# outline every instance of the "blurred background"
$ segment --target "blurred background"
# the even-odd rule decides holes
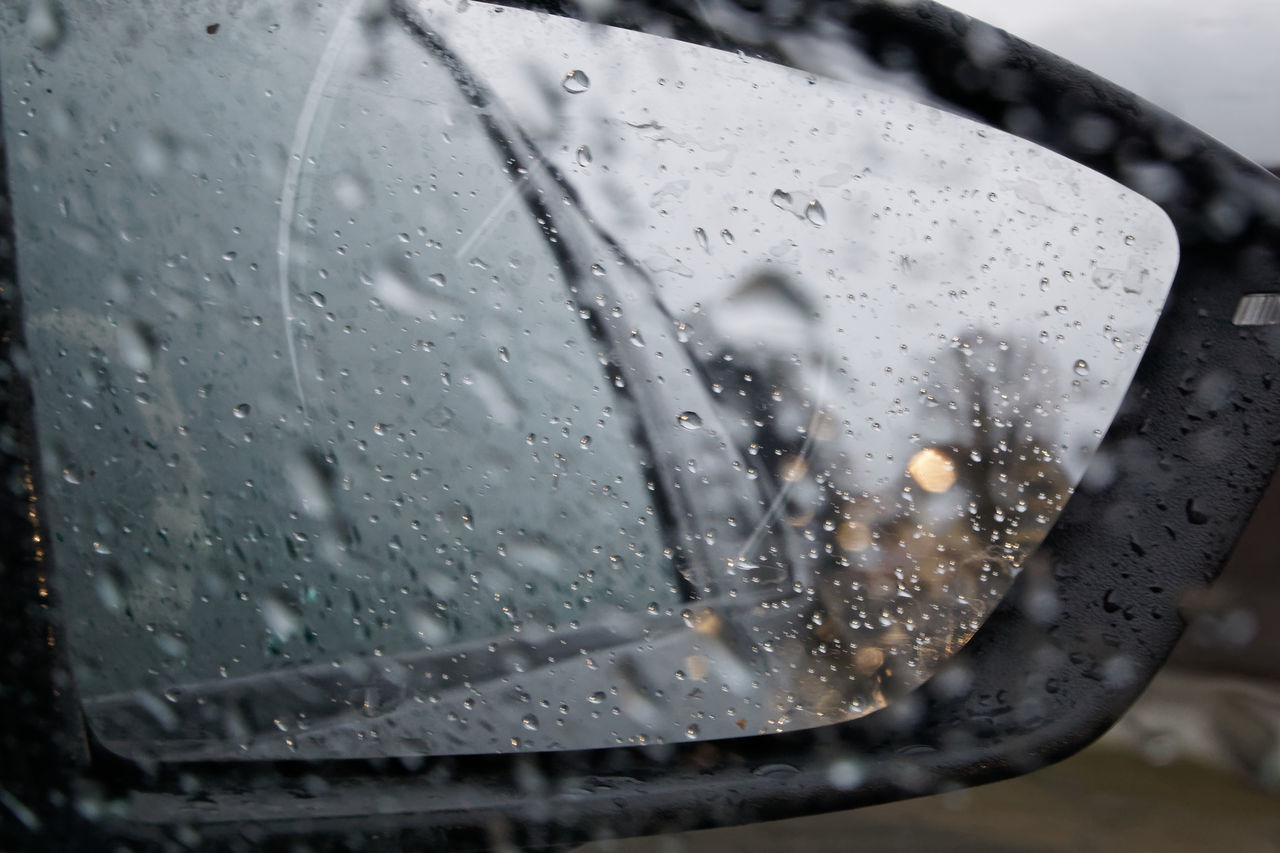
[[[968,790],[847,812],[757,825],[587,845],[582,853],[732,850],[736,853],[838,849],[862,851],[1137,851],[1280,851],[1280,553],[1273,533],[1280,525],[1280,477],[1272,483],[1221,577],[1202,598],[1184,603],[1189,626],[1171,660],[1130,712],[1100,741],[1069,760],[1021,778]],[[1231,147],[1280,175],[1280,103],[1275,84],[1280,78],[1280,4],[1273,0],[1157,0],[1048,2],[1044,0],[953,0],[948,5],[1039,45],[1089,69],[1196,125]]]

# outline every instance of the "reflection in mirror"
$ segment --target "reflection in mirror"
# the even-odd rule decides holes
[[[45,486],[40,499],[88,722],[106,746],[129,755],[171,758],[340,757],[580,748],[733,736],[838,722],[870,712],[919,684],[972,635],[1062,510],[1124,394],[1177,267],[1177,237],[1158,208],[1106,179],[1029,143],[921,105],[711,48],[486,4],[418,3],[381,15],[352,2],[300,16],[231,15],[217,2],[168,11],[83,12],[49,49],[4,12],[4,114]]]

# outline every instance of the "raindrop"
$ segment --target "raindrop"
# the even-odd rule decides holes
[[[691,411],[686,411],[679,414],[676,419],[679,426],[685,429],[692,430],[696,430],[701,428],[703,424],[701,417],[695,412]]]
[[[53,0],[33,0],[28,8],[26,20],[27,32],[35,46],[43,51],[52,51],[60,44],[64,33],[62,13]]]
[[[585,145],[580,145],[577,150],[577,161],[578,165],[584,167],[592,163],[593,159],[592,153],[589,147]]]
[[[730,304],[734,309],[754,313],[758,316],[768,313],[776,316],[781,312],[794,312],[807,323],[816,315],[816,310],[804,292],[788,277],[774,272],[762,272],[750,277],[740,285],[730,298]]]
[[[695,227],[694,232],[695,238],[699,246],[705,251],[709,251],[709,244],[708,237],[704,229],[700,227]]]
[[[155,345],[155,338],[148,326],[135,320],[126,320],[120,323],[117,332],[118,345],[122,361],[131,369],[140,372],[151,370]]]
[[[426,645],[433,645],[445,643],[450,637],[450,632],[444,621],[436,614],[424,609],[413,609],[409,615],[410,628]]]
[[[156,647],[160,649],[160,652],[169,657],[178,658],[187,656],[187,644],[182,642],[182,640],[172,634],[156,634]]]
[[[446,429],[455,417],[455,413],[447,407],[442,405],[438,405],[429,410],[423,417],[424,422],[430,426],[437,429]]]
[[[771,202],[778,208],[790,211],[792,203],[792,198],[790,194],[780,189],[775,189],[771,196]]]
[[[242,403],[233,408],[233,413],[236,418],[241,419],[245,418],[251,413],[251,406],[247,403]]]
[[[113,613],[119,612],[124,606],[124,595],[115,578],[109,573],[103,573],[98,576],[95,583],[95,589],[104,608]]]
[[[157,177],[167,170],[171,162],[174,147],[172,141],[161,134],[153,133],[146,133],[138,140],[134,153],[136,162],[140,171],[144,174],[151,177]]]
[[[632,330],[630,333],[630,342],[635,346],[639,348],[644,348],[645,342],[639,330]]]
[[[552,545],[529,536],[514,539],[508,544],[507,551],[508,557],[524,570],[520,575],[527,576],[535,574],[553,578],[561,577],[565,567],[573,565],[574,561],[564,552]]]
[[[493,420],[499,424],[508,425],[514,424],[524,405],[513,391],[505,375],[499,372],[495,365],[494,369],[479,368],[467,376],[466,382],[479,398]]]
[[[1089,367],[1086,361],[1082,359],[1078,359],[1073,366],[1073,372],[1078,376],[1087,376],[1089,373]]]
[[[720,233],[723,241],[727,245],[733,245],[735,241],[734,236],[730,230],[726,228],[727,229],[722,229]]]
[[[332,496],[332,474],[323,457],[316,451],[307,451],[297,455],[287,466],[287,475],[303,513],[312,518],[323,519],[331,517],[334,512]]]
[[[594,276],[602,277],[607,274],[604,266],[598,263],[596,263],[591,265],[591,271]]]
[[[571,71],[567,74],[562,82],[562,86],[565,91],[571,94],[579,94],[588,90],[590,86],[590,81],[585,72],[576,69]]]
[[[848,790],[857,786],[865,776],[865,772],[858,762],[847,758],[837,760],[831,765],[828,771],[828,778],[833,785],[842,790]]]
[[[340,205],[347,210],[353,211],[363,207],[370,202],[371,193],[366,182],[360,176],[343,172],[336,177],[333,186],[333,192]]]
[[[315,307],[324,308],[326,305],[326,298],[322,292],[314,291],[309,296],[311,302]]]
[[[521,721],[522,724],[525,729],[531,731],[537,731],[539,726],[538,718],[532,714],[528,714],[523,717]]]
[[[588,702],[592,704],[600,704],[604,702],[607,696],[600,690],[589,695]]]
[[[793,765],[778,763],[760,766],[751,771],[753,775],[768,777],[785,777],[794,775],[798,773],[799,769]]]
[[[276,596],[271,596],[262,604],[262,618],[273,635],[279,638],[281,642],[286,642],[301,630],[301,623],[297,615],[293,611],[288,602]]]
[[[69,484],[78,485],[83,482],[83,473],[80,467],[74,463],[68,463],[63,469],[62,474],[63,480]]]
[[[450,311],[454,306],[445,289],[447,279],[440,273],[429,275],[425,284],[418,281],[409,268],[395,259],[382,265],[373,273],[372,284],[378,297],[393,308],[412,314]]]
[[[685,734],[688,739],[697,739],[700,733],[699,728],[697,724],[691,724],[685,729]]]
[[[820,202],[816,200],[812,200],[807,207],[805,213],[805,217],[810,223],[820,227],[826,225],[826,216],[825,211]]]

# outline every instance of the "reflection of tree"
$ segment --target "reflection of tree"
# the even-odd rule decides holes
[[[1044,537],[1071,489],[1044,436],[1037,436],[1017,402],[993,383],[1013,381],[1014,356],[1003,350],[981,371],[972,366],[976,356],[965,346],[957,371],[955,418],[971,415],[961,439],[926,443],[907,460],[893,495],[862,496],[837,502],[832,566],[820,574],[809,617],[811,629],[806,647],[814,660],[802,681],[818,707],[873,706],[917,685],[938,662],[966,642],[1005,591],[1022,561]]]
[[[975,337],[957,347],[957,364],[950,381],[935,380],[930,396],[940,401],[941,418],[926,418],[915,450],[903,457],[896,483],[870,492],[852,484],[842,445],[833,439],[834,423],[809,400],[792,399],[802,385],[795,358],[778,358],[761,350],[741,352],[725,344],[710,361],[707,378],[723,387],[724,405],[735,407],[763,473],[790,491],[778,523],[790,525],[809,545],[813,571],[792,570],[809,597],[804,615],[790,630],[803,642],[775,644],[784,666],[795,672],[794,693],[783,704],[837,719],[875,707],[916,685],[969,638],[1006,590],[1022,561],[1043,538],[1071,490],[1046,436],[1037,433],[1023,408],[1037,405],[1018,391],[1049,377],[1019,364],[1014,353]],[[808,428],[795,431],[796,414],[781,411],[799,405],[807,409]],[[1047,396],[1042,387],[1025,396]]]

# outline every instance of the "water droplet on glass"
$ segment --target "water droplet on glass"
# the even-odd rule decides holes
[[[600,704],[604,702],[606,697],[604,693],[600,691],[598,691],[589,695],[588,702],[592,704]]]
[[[800,772],[798,768],[792,765],[779,763],[760,766],[751,771],[753,775],[768,777],[783,777],[795,775]]]
[[[188,645],[178,637],[169,633],[157,633],[155,636],[155,642],[160,651],[168,657],[176,659],[182,658],[186,656],[188,649]]]
[[[727,245],[733,245],[735,241],[734,234],[727,228],[720,231],[723,242]]]
[[[635,346],[642,349],[645,345],[644,339],[638,330],[632,330],[630,333],[630,342]]]
[[[859,763],[851,759],[844,758],[836,761],[831,765],[828,771],[828,778],[833,785],[842,790],[849,790],[858,785],[865,776],[865,772]]]
[[[509,543],[507,549],[508,558],[519,568],[521,577],[530,577],[536,575],[541,575],[551,578],[561,577],[565,567],[574,565],[574,561],[563,551],[551,544],[543,542],[531,537],[521,537]]]
[[[330,518],[334,512],[332,497],[332,473],[322,455],[316,451],[298,453],[287,465],[287,475],[302,510],[309,517],[321,519]]]
[[[700,732],[699,728],[697,724],[691,724],[685,729],[685,734],[688,739],[697,739]]]
[[[426,283],[419,281],[410,269],[397,259],[379,266],[372,276],[372,284],[378,298],[393,308],[410,314],[431,313],[447,313],[455,307],[445,288],[446,280],[443,274],[437,273],[428,276]]]
[[[301,622],[287,601],[274,595],[267,598],[262,605],[262,618],[272,633],[282,641],[287,641],[301,630]]]
[[[592,163],[593,159],[592,153],[589,147],[585,145],[580,145],[577,150],[577,157],[576,157],[578,165],[584,167]]]
[[[479,368],[467,375],[465,384],[470,386],[495,422],[506,426],[515,423],[524,405],[514,392],[507,376],[494,365],[493,369]]]
[[[790,211],[792,203],[792,198],[790,194],[780,189],[775,189],[771,196],[771,202],[778,208]]]
[[[685,429],[692,430],[696,430],[701,428],[703,424],[701,417],[696,412],[690,411],[686,411],[679,414],[676,419],[679,426]]]
[[[606,273],[604,266],[598,263],[591,265],[591,271],[594,276],[599,277],[603,277]]]
[[[588,90],[590,86],[590,81],[584,71],[575,69],[567,74],[562,82],[562,86],[565,91],[571,94],[579,94]]]
[[[524,728],[531,731],[537,731],[539,726],[538,718],[532,714],[528,714],[523,717],[521,721]]]
[[[1073,372],[1079,376],[1087,376],[1089,373],[1089,367],[1086,361],[1082,359],[1075,361],[1073,368]]]
[[[333,188],[333,193],[340,205],[347,210],[353,211],[363,207],[369,202],[371,193],[364,180],[356,175],[344,172],[335,177]]]
[[[309,297],[311,302],[315,307],[324,308],[326,305],[326,298],[323,293],[314,290]]]
[[[83,474],[81,469],[76,463],[69,463],[63,469],[62,474],[63,480],[69,484],[78,485],[83,482]]]
[[[28,35],[35,46],[43,51],[52,51],[60,44],[64,32],[61,11],[52,0],[33,0],[28,7],[26,21]]]
[[[236,418],[242,419],[247,417],[251,411],[251,406],[247,403],[243,403],[238,405],[233,409],[233,413]]]
[[[150,177],[157,177],[164,173],[169,167],[173,158],[173,141],[164,134],[156,133],[145,133],[137,141],[134,152],[134,158],[141,172]]]
[[[409,621],[411,629],[426,645],[435,645],[447,642],[450,637],[450,632],[444,620],[437,614],[425,608],[412,608],[409,613]]]
[[[151,370],[155,345],[155,339],[149,327],[142,323],[132,320],[125,320],[120,323],[117,332],[117,337],[121,359],[130,369],[140,372]]]
[[[709,251],[709,244],[708,237],[704,229],[700,227],[695,227],[694,232],[695,238],[699,246],[705,251]]]
[[[819,201],[813,200],[808,205],[805,212],[805,218],[811,223],[820,227],[826,224],[826,216],[824,208]]]

